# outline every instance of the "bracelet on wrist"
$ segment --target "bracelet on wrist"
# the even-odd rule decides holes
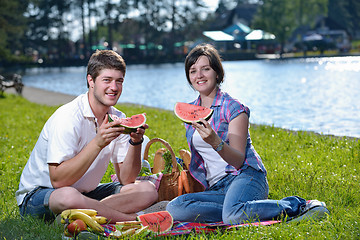
[[[213,149],[217,152],[218,152],[222,150],[224,146],[225,143],[222,139],[220,143],[216,148]]]
[[[129,138],[129,143],[134,146],[142,144],[144,140],[143,136],[142,139],[138,142],[134,142],[130,139]]]

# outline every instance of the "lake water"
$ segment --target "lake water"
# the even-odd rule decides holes
[[[287,129],[313,131],[318,133],[345,136],[360,137],[360,57],[332,57],[330,58],[309,58],[303,59],[281,60],[231,61],[224,62],[225,80],[222,89],[249,107],[251,111],[250,123],[273,125]],[[176,102],[188,102],[198,96],[187,83],[182,62],[176,64],[148,65],[129,65],[126,74],[123,93],[119,100],[120,103],[130,102],[155,107],[172,110]],[[86,67],[72,67],[68,68],[33,69],[27,70],[23,78],[24,85],[73,95],[77,95],[87,91],[86,82]]]

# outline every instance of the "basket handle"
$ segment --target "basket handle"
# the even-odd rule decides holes
[[[175,154],[170,144],[164,140],[160,138],[152,138],[147,144],[144,151],[144,160],[148,160],[148,155],[149,149],[152,143],[159,142],[163,144],[169,151],[171,155],[172,161],[172,172],[179,172],[179,170],[177,166],[177,162]]]

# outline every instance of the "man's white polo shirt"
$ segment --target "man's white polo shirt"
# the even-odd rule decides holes
[[[22,173],[20,180],[19,188],[15,195],[19,206],[27,193],[36,187],[40,186],[52,188],[53,187],[50,181],[48,163],[60,163],[74,157],[95,137],[97,129],[97,121],[90,107],[87,93],[79,96],[71,102],[62,106],[48,119],[43,128],[36,144]],[[123,162],[129,146],[129,135],[121,134],[118,138],[114,140],[102,150],[82,178],[72,185],[81,192],[88,192],[96,188],[100,182],[108,167],[109,161],[115,162]],[[115,114],[121,118],[125,117],[125,114],[111,106],[109,113]]]

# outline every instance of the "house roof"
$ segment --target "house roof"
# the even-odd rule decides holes
[[[267,32],[264,31],[259,29],[254,29],[256,30],[252,30],[249,34],[245,36],[245,40],[269,40],[274,39],[276,38],[274,34]]]
[[[234,39],[234,37],[222,31],[204,31],[203,34],[207,37],[215,41],[233,41]]]

